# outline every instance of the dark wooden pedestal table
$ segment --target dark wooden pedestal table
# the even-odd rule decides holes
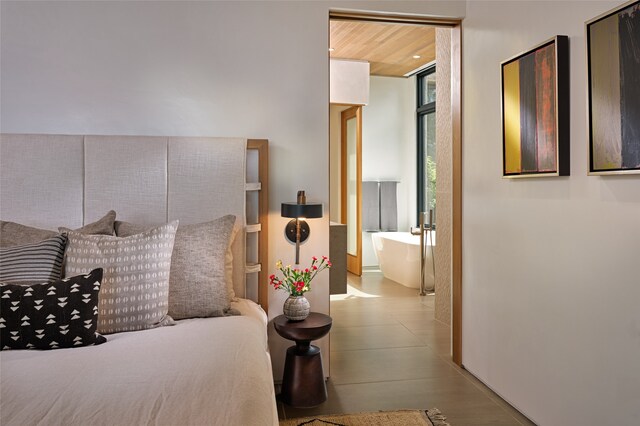
[[[274,319],[274,326],[279,335],[289,340],[295,341],[296,345],[287,349],[281,393],[280,397],[281,401],[291,406],[303,408],[318,406],[327,400],[327,392],[325,383],[320,350],[317,346],[311,345],[311,341],[324,337],[329,331],[332,325],[332,320],[330,316],[319,313],[311,312],[305,320],[296,322],[287,320],[283,314]]]

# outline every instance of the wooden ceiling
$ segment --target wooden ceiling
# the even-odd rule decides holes
[[[370,62],[370,75],[401,77],[421,66],[435,60],[435,27],[420,25],[407,25],[387,23],[341,20],[330,20],[330,47],[335,49],[329,53],[331,58],[362,60]],[[419,55],[420,59],[414,59],[413,55]]]

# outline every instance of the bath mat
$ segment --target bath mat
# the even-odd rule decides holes
[[[281,420],[279,426],[449,426],[444,415],[437,408],[426,410],[409,410],[387,411],[347,414],[326,415],[285,420]]]

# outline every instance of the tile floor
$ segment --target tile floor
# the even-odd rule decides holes
[[[366,272],[360,277],[348,275],[348,294],[331,296],[331,313],[333,325],[330,337],[331,356],[330,377],[327,383],[329,398],[323,405],[309,409],[297,409],[278,402],[280,418],[290,418],[321,414],[402,409],[439,408],[447,417],[452,426],[509,425],[533,425],[530,421],[466,371],[459,368],[450,360],[450,327],[434,319],[434,295],[419,297],[416,291],[386,279],[378,272]]]

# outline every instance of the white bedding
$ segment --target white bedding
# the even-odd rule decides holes
[[[270,358],[267,350],[266,315],[255,303],[242,299],[232,305],[244,315],[230,317],[184,320],[171,327],[108,335],[108,342],[99,346],[46,351],[26,350],[0,352],[0,422],[3,426],[39,424],[44,425],[139,425],[143,424],[172,425],[222,425],[227,426],[278,425]]]

